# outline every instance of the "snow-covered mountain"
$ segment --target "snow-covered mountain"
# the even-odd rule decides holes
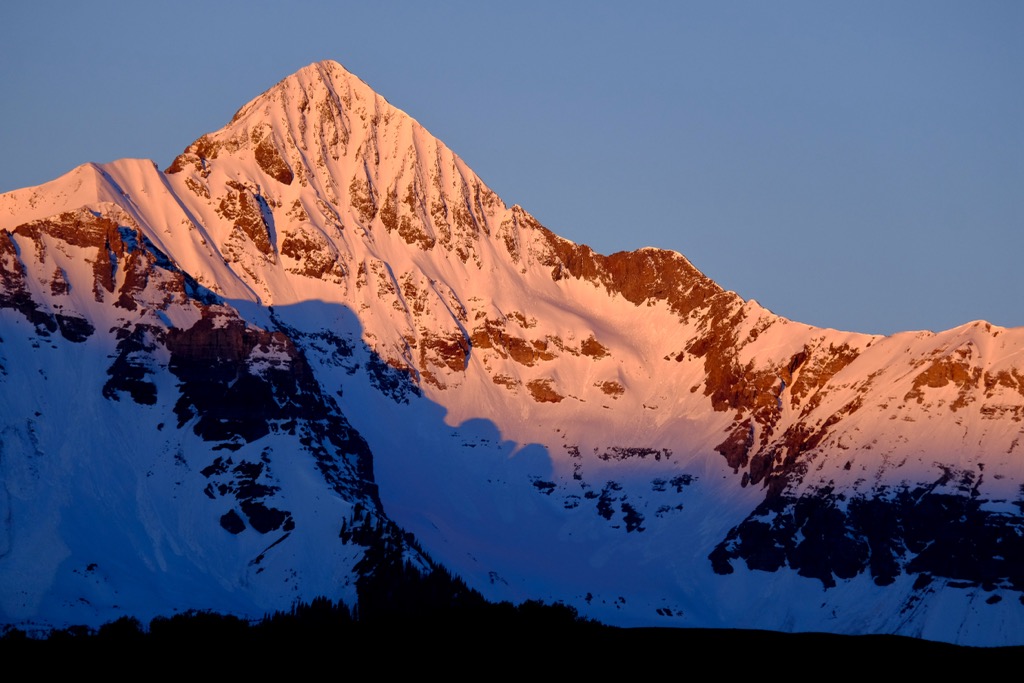
[[[353,601],[358,577],[373,570],[366,548],[384,541],[416,566],[444,565],[491,599],[564,601],[591,617],[622,625],[706,626],[896,633],[974,644],[1024,643],[1024,330],[975,322],[943,333],[910,332],[884,337],[820,329],[787,320],[718,286],[677,253],[650,248],[605,256],[556,236],[518,206],[507,207],[452,151],[335,62],[309,65],[243,107],[225,128],[197,139],[163,172],[147,159],[83,165],[47,184],[0,195],[0,622],[11,624],[101,623],[126,613],[146,618],[192,607],[256,615],[321,595]]]

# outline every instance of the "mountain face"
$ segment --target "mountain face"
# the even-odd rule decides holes
[[[1024,640],[1024,331],[975,322],[943,333],[910,332],[884,337],[821,329],[789,321],[718,286],[677,253],[649,248],[605,256],[556,236],[518,206],[507,207],[454,153],[338,64],[308,65],[243,107],[225,128],[195,140],[163,172],[146,159],[84,165],[47,184],[0,195],[0,621],[9,624],[98,624],[128,613],[144,618],[195,607],[255,616],[321,595],[352,601],[359,579],[374,570],[370,548],[384,543],[415,567],[447,566],[490,599],[562,601],[611,624],[894,633],[989,646]]]

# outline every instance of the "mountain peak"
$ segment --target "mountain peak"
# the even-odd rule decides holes
[[[368,85],[337,62],[332,60],[322,60],[303,67],[280,81],[269,89],[240,108],[232,118],[232,122],[245,116],[250,109],[268,99],[274,100],[279,98],[317,100],[331,92],[339,92],[355,88],[362,95],[377,95]]]
[[[337,158],[343,154],[352,135],[363,137],[369,128],[377,124],[382,114],[389,120],[397,114],[401,120],[410,118],[390,105],[367,85],[335,61],[322,61],[310,64],[282,80],[240,108],[224,128],[200,137],[172,162],[167,173],[179,172],[185,165],[197,165],[200,171],[205,171],[206,163],[224,154],[245,151],[256,155],[256,160],[267,174],[288,185],[291,181],[293,164],[307,164],[310,148],[321,147],[319,157]]]
[[[350,600],[379,557],[430,566],[404,533],[411,532],[430,556],[495,600],[553,599],[614,623],[898,632],[992,644],[1020,639],[1024,590],[1020,453],[1024,415],[1023,329],[1005,330],[976,322],[951,331],[876,337],[794,324],[720,287],[677,252],[648,248],[605,256],[554,234],[519,206],[508,207],[445,145],[336,62],[310,63],[243,106],[225,127],[197,138],[163,173],[144,159],[85,165],[49,184],[0,195],[0,473],[1,487],[0,620],[94,622],[120,614],[221,607],[257,615],[324,593]]]
[[[300,69],[242,107],[224,128],[200,137],[172,162],[165,172],[171,176],[189,170],[194,181],[212,188],[222,182],[237,182],[263,188],[271,195],[289,194],[281,186],[302,192],[306,187],[331,206],[353,205],[355,221],[369,229],[375,218],[391,231],[407,216],[406,233],[418,233],[417,241],[424,245],[446,240],[447,228],[433,224],[448,222],[452,210],[465,226],[479,231],[483,217],[464,215],[461,205],[472,215],[487,205],[504,212],[504,205],[457,156],[406,113],[402,112],[335,61],[321,61]]]

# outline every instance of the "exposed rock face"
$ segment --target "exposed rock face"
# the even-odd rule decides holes
[[[817,579],[827,588],[836,587],[836,580],[851,579],[865,572],[880,586],[892,585],[902,573],[916,574],[921,588],[928,586],[935,576],[955,582],[959,588],[979,588],[991,592],[1001,589],[1024,592],[1024,548],[1019,517],[988,511],[976,488],[983,477],[972,472],[945,472],[940,479],[928,485],[891,491],[885,486],[850,498],[828,487],[799,497],[779,496],[766,500],[709,555],[717,573],[731,574],[734,560],[741,559],[752,569],[775,571],[788,566],[806,577]],[[1024,497],[1011,502],[1020,509],[1024,504]]]
[[[558,403],[565,398],[555,390],[551,379],[538,379],[527,383],[527,387],[534,400],[538,402]]]
[[[155,371],[151,359],[159,341],[165,338],[165,330],[161,327],[143,324],[117,329],[116,357],[107,370],[109,377],[103,387],[103,396],[108,399],[119,400],[121,393],[127,393],[137,404],[155,405],[157,399],[157,388],[151,377]]]
[[[4,233],[0,238],[0,260],[3,291],[0,295],[0,306],[17,311],[29,322],[34,325],[37,333],[44,335],[54,332],[57,328],[55,319],[41,310],[39,305],[33,299],[27,287],[25,269],[18,256],[18,250],[9,233]],[[57,287],[55,293],[59,294],[65,291],[64,287]]]
[[[223,217],[232,221],[237,232],[232,238],[241,241],[243,235],[250,240],[263,255],[270,256],[275,249],[271,241],[271,229],[268,223],[264,200],[240,183],[229,181],[227,185],[228,191],[219,204],[218,211]]]
[[[49,184],[0,196],[0,482],[0,517],[12,520],[0,533],[0,586],[0,620],[99,621],[129,610],[212,608],[259,614],[320,593],[351,599],[355,580],[373,564],[364,547],[387,534],[409,564],[430,565],[404,533],[490,598],[563,600],[596,617],[618,623],[897,632],[988,644],[1011,640],[1024,626],[1021,531],[1024,519],[1020,457],[1024,435],[1024,332],[975,323],[942,333],[907,333],[887,338],[817,329],[786,320],[721,288],[675,252],[650,249],[604,256],[554,235],[519,206],[507,207],[455,154],[339,65],[311,64],[243,107],[224,129],[197,138],[163,173],[139,160],[84,166]],[[129,580],[157,587],[131,604],[111,598]],[[70,521],[103,516],[103,534]]]

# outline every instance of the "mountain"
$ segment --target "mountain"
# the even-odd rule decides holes
[[[83,165],[50,183],[0,195],[0,519],[0,622],[18,625],[98,624],[128,613],[142,618],[195,608],[255,616],[321,595],[350,602],[385,557],[424,571],[442,565],[492,600],[559,600],[607,623],[902,634],[985,646],[1024,643],[1024,331],[975,322],[942,333],[910,332],[885,337],[822,329],[789,321],[716,285],[679,253],[649,248],[605,256],[555,235],[518,206],[507,207],[452,151],[335,62],[307,66],[241,108],[226,127],[193,141],[163,172],[147,159]]]

